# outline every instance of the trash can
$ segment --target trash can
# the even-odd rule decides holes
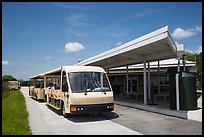
[[[196,78],[193,74],[186,72],[180,72],[179,79],[179,89],[180,95],[179,93],[180,106],[180,110],[193,110],[197,109],[197,100],[196,83]]]
[[[179,98],[180,110],[193,110],[197,109],[197,100],[196,83],[196,79],[195,75],[192,74],[188,72],[180,71],[182,72],[178,72],[179,74]],[[170,108],[176,110],[176,80],[175,78],[176,72],[177,71],[172,69],[169,74],[170,76]]]

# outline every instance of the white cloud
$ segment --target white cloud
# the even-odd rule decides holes
[[[197,54],[200,54],[202,51],[202,46],[199,46],[197,50],[193,51]]]
[[[198,31],[202,32],[202,28],[197,26],[196,28],[195,26],[195,30]]]
[[[65,52],[77,52],[81,50],[84,50],[85,48],[83,45],[77,42],[67,42],[69,43],[65,44]]]
[[[2,59],[2,65],[8,65],[10,63],[7,61],[3,61]]]
[[[65,31],[76,36],[80,37],[84,37],[88,36],[88,34],[80,31],[81,32],[75,31],[77,30],[65,29]]]
[[[49,56],[48,56],[44,59],[47,61],[51,60],[53,58]]]
[[[89,10],[87,8],[76,6],[65,4],[60,3],[56,3],[56,7],[57,6],[61,8],[69,9],[80,10]]]
[[[87,21],[87,16],[83,14],[71,14],[70,16],[66,18],[66,23],[72,26],[78,27],[90,25]]]
[[[152,14],[158,13],[162,11],[158,9],[156,10],[147,11],[143,12],[139,12],[129,17],[132,18],[138,18]]]
[[[201,32],[202,30],[203,29],[199,27],[195,27],[191,29],[187,29],[185,30],[181,28],[177,28],[173,31],[172,36],[177,39],[182,39],[186,38],[191,37],[198,34],[198,32]]]
[[[99,33],[104,36],[114,38],[119,38],[125,36],[129,31],[129,29],[127,28],[125,28],[121,26],[119,26],[115,24],[113,25],[112,23],[112,25],[102,28],[99,29],[98,32]]]

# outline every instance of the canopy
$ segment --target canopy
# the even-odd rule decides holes
[[[137,64],[141,63],[145,60],[146,61],[155,61],[173,58],[177,57],[177,52],[176,45],[168,31],[168,26],[159,29],[148,34],[133,40],[122,45],[95,56],[80,62],[75,65],[87,65],[100,66],[104,68],[110,68],[128,65]]]
[[[40,74],[30,77],[30,79],[43,79],[44,78],[44,74],[40,73],[42,74]]]

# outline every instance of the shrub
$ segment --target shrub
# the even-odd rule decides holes
[[[7,86],[9,86],[9,82],[7,81],[2,81],[2,93],[7,93],[9,91],[9,87]]]

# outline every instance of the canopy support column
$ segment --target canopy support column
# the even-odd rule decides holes
[[[158,59],[158,71],[157,69],[158,75],[158,93],[160,93],[160,63]]]
[[[185,62],[185,56],[183,54],[183,71],[186,71]]]
[[[34,79],[34,87],[36,87],[37,79]]]
[[[180,57],[178,57],[178,69],[177,67],[179,73],[180,71]]]
[[[148,98],[150,101],[151,98],[151,94],[150,96],[151,92],[150,94],[151,90],[151,86],[150,88],[151,84],[150,73],[150,64],[148,60]]]
[[[128,88],[129,85],[128,84],[128,66],[126,66],[126,90],[127,94],[129,89]]]
[[[46,88],[46,76],[44,76],[44,88]]]
[[[147,84],[146,71],[146,60],[143,61],[144,65],[144,69],[143,67],[144,70],[143,73],[144,87],[144,104],[147,105]]]

